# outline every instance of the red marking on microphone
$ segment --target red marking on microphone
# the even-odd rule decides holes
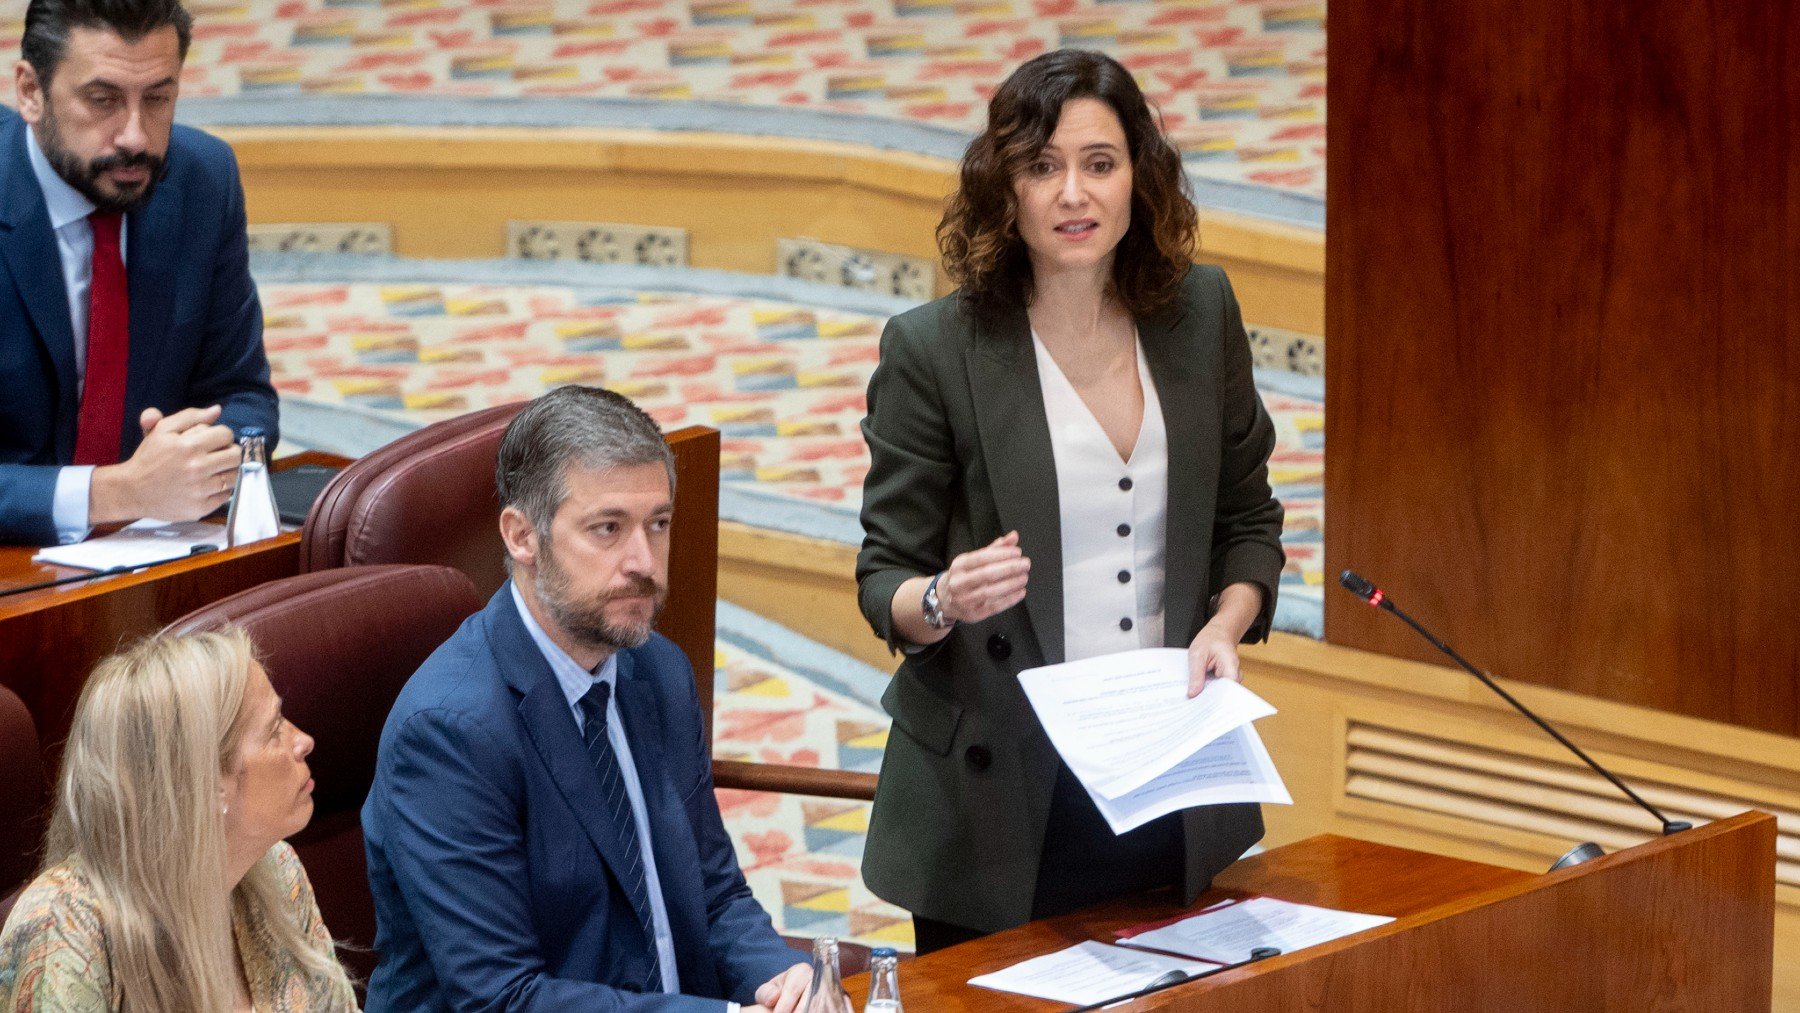
[[[1377,588],[1372,593],[1367,600],[1372,607],[1378,607],[1383,600],[1385,596],[1383,591]]]

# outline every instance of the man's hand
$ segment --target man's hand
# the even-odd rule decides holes
[[[134,520],[149,517],[173,521],[188,521],[207,515],[229,499],[240,455],[230,428],[217,424],[222,408],[215,406],[185,409],[165,418],[156,408],[145,409],[139,420],[145,438],[128,461],[95,469],[90,489],[89,520],[90,525]]]
[[[755,994],[758,1005],[743,1008],[742,1013],[797,1013],[812,979],[812,968],[808,963],[792,965],[788,970],[758,987]]]

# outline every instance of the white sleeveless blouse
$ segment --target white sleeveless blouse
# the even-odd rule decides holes
[[[1165,555],[1167,507],[1167,437],[1157,390],[1149,374],[1140,341],[1134,345],[1145,409],[1130,460],[1122,461],[1107,435],[1034,331],[1032,336],[1053,451],[1060,513],[1065,662],[1121,651],[1163,646]]]

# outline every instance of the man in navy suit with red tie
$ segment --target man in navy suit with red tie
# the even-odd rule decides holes
[[[248,268],[243,197],[234,156],[222,141],[172,121],[192,20],[177,0],[30,0],[15,76],[18,113],[0,109],[0,417],[0,541],[49,544],[81,538],[91,525],[148,517],[185,521],[208,513],[228,499],[237,462],[234,431],[257,426],[274,442],[277,403],[261,341],[261,310]]]

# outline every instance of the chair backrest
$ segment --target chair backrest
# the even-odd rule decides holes
[[[235,625],[248,632],[290,719],[316,741],[309,762],[316,783],[312,823],[292,841],[313,883],[324,921],[334,937],[366,949],[345,954],[346,963],[364,976],[373,969],[374,909],[367,881],[359,812],[372,781],[380,733],[394,700],[414,670],[484,603],[465,574],[450,567],[386,565],[334,569],[278,580],[221,600],[178,621],[173,628],[185,632]]]
[[[499,443],[506,428],[527,401],[480,410],[422,428],[352,463],[332,479],[309,512],[302,534],[300,571],[311,572],[346,566],[392,563],[434,563],[454,567],[468,575],[484,599],[506,580],[498,521],[494,471]]]
[[[28,884],[40,857],[48,792],[37,732],[32,719],[21,699],[10,690],[0,686],[0,771],[5,773],[0,778],[0,924],[4,923],[19,893]]]

